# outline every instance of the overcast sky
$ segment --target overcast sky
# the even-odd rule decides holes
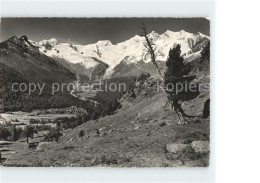
[[[210,22],[205,18],[2,18],[1,23],[0,40],[3,41],[15,35],[19,37],[25,35],[31,40],[39,42],[38,41],[45,39],[55,38],[59,41],[64,42],[68,42],[80,44],[87,44],[94,43],[100,40],[110,40],[114,44],[121,42],[141,33],[141,30],[137,27],[140,26],[140,22],[144,22],[148,28],[148,32],[155,31],[162,35],[166,30],[177,31],[184,30],[193,33],[200,32],[209,36],[210,28]]]

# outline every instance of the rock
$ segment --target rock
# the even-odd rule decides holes
[[[74,142],[74,138],[72,137],[68,139],[67,138],[67,142]]]
[[[70,149],[74,149],[74,146],[64,146],[64,148],[62,149],[66,150]]]
[[[140,126],[135,126],[133,130],[136,130],[140,128]]]
[[[165,115],[160,118],[162,119],[166,119],[167,116]]]
[[[151,134],[151,130],[148,130],[147,136],[150,136]]]
[[[99,137],[100,135],[100,137],[108,135],[108,133],[106,132],[101,132],[103,133],[100,133]]]
[[[163,122],[158,125],[161,127],[166,126],[168,124],[165,122]]]
[[[188,144],[166,144],[166,148],[167,152],[173,153],[177,153],[185,151],[190,149],[192,147]]]
[[[99,132],[100,132],[106,129],[106,127],[101,127],[99,130],[98,128]]]
[[[208,141],[193,141],[191,144],[192,149],[197,153],[206,153],[210,152],[210,142]]]
[[[46,148],[47,150],[47,148],[50,143],[48,142],[40,142],[37,147],[36,150],[37,152],[42,151],[44,151]]]

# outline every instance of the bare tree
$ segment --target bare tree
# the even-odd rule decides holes
[[[156,71],[160,77],[161,80],[164,81],[164,78],[160,70],[156,61],[154,47],[153,49],[154,44],[149,38],[148,34],[147,33],[147,29],[144,23],[142,21],[141,26],[142,33],[141,36],[143,36],[145,38],[147,46],[146,44],[147,53],[148,52],[150,54],[151,60],[155,67]]]

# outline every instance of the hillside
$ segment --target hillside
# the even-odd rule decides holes
[[[22,74],[24,78],[31,81],[40,82],[52,83],[53,82],[71,82],[77,79],[72,72],[65,68],[52,58],[48,57],[40,52],[37,47],[29,42],[26,36],[19,38],[19,39],[15,36],[1,43],[0,44],[0,63],[17,71]]]
[[[35,149],[30,150],[26,148],[26,144],[14,145],[10,147],[15,151],[19,151],[19,153],[14,154],[4,162],[4,166],[73,166],[77,167],[82,166],[137,167],[152,167],[203,166],[208,166],[208,161],[209,153],[195,152],[191,145],[195,141],[207,142],[209,139],[209,119],[198,119],[194,121],[189,121],[189,125],[177,125],[177,117],[175,113],[166,102],[166,98],[163,92],[155,90],[156,84],[156,80],[152,79],[148,79],[149,86],[135,88],[135,98],[129,90],[121,99],[122,108],[118,109],[113,115],[103,117],[97,120],[91,120],[73,129],[64,131],[63,135],[58,143],[52,142],[42,143]],[[202,92],[197,98],[183,105],[183,107],[189,115],[194,115],[202,114],[204,103],[209,97],[209,92]],[[171,153],[167,146],[173,144],[182,144],[179,146],[185,146],[185,149],[177,149],[177,153]],[[79,135],[81,130],[85,133],[81,136]],[[204,78],[205,81],[209,79]]]
[[[35,45],[30,42],[26,36],[22,36],[19,40],[16,36],[15,36],[1,43],[0,44],[0,83],[2,87],[0,92],[1,100],[1,112],[12,111],[30,111],[34,109],[61,108],[73,106],[79,106],[85,108],[91,113],[94,109],[92,102],[84,102],[73,96],[67,91],[58,91],[55,96],[52,93],[52,89],[51,87],[52,83],[69,83],[73,82],[77,79],[75,74],[61,64],[56,60],[41,53]],[[24,83],[27,87],[31,83],[42,85],[45,84],[40,96],[39,94],[39,88],[36,88],[34,92],[28,94],[28,90],[24,91],[15,91],[11,88],[13,83],[17,83],[19,84]]]

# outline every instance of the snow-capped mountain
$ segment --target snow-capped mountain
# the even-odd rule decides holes
[[[101,63],[105,63],[108,65],[108,69],[106,69],[106,75],[110,75],[114,72],[114,68],[122,62],[129,64],[137,63],[141,61],[145,63],[151,62],[149,53],[147,53],[145,45],[145,40],[143,37],[136,35],[128,40],[114,45],[108,40],[99,41],[95,44],[83,45],[74,45],[70,43],[60,43],[54,38],[47,40],[40,41],[38,44],[39,50],[49,56],[63,59],[67,61],[72,64],[79,64],[83,66],[87,69],[95,68]],[[153,40],[156,59],[159,61],[166,61],[170,48],[175,44],[180,44],[181,46],[182,55],[185,57],[189,57],[190,55],[199,54],[203,47],[205,47],[209,41],[209,37],[201,33],[197,33],[195,34],[187,32],[183,30],[178,32],[173,32],[169,30],[160,35],[153,30],[149,35],[149,39]]]

